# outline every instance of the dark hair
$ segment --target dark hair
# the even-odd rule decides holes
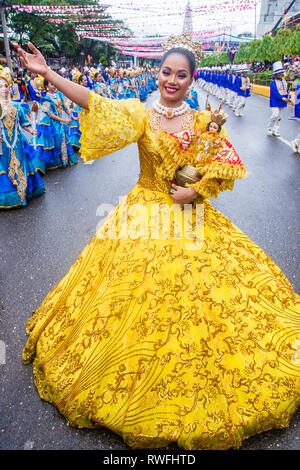
[[[206,130],[209,131],[210,124],[213,122],[218,125],[218,131],[216,132],[220,133],[222,126],[214,121],[210,121],[207,125]]]
[[[161,62],[161,66],[162,66],[167,57],[171,55],[172,54],[180,54],[184,56],[187,60],[188,61],[191,75],[192,79],[193,78],[196,67],[195,59],[193,55],[189,52],[186,50],[179,48],[175,48],[168,50],[163,56]]]

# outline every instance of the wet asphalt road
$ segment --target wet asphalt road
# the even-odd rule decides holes
[[[26,208],[0,212],[0,276],[1,319],[0,327],[0,450],[21,450],[25,449],[42,450],[129,450],[120,438],[106,429],[94,431],[70,428],[54,407],[40,399],[33,383],[31,365],[24,366],[20,358],[26,340],[25,323],[50,290],[65,274],[94,234],[101,218],[96,212],[99,205],[103,203],[114,205],[135,185],[139,175],[139,165],[136,146],[132,145],[116,153],[88,165],[80,161],[78,166],[51,171],[43,178],[47,190],[44,195],[30,202]],[[237,118],[226,105],[229,115],[227,129],[231,140],[248,169],[248,178],[237,182],[234,191],[224,193],[216,200],[211,200],[212,204],[226,216],[264,250],[283,271],[297,292],[300,293],[299,265],[299,245],[300,207],[299,186],[300,154],[294,154],[285,141],[265,135],[270,112],[267,98],[253,95],[247,102],[243,118]],[[244,441],[241,450],[300,450],[300,410],[294,416],[289,428],[282,430],[272,430]],[[281,136],[288,142],[299,133],[299,123],[288,119],[292,114],[292,108],[288,108],[284,114],[281,126]],[[159,95],[156,91],[147,99],[146,107],[150,105]],[[199,102],[202,109],[205,102],[205,93],[199,90]],[[213,96],[210,101],[213,108],[218,102]],[[169,447],[175,451],[176,446]]]

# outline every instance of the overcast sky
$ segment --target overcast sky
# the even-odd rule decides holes
[[[179,34],[182,32],[184,13],[187,2],[182,0],[107,0],[107,4],[112,6],[108,11],[113,17],[124,19],[137,36],[141,37],[152,34],[159,34],[163,36],[171,34]],[[213,5],[219,6],[215,12],[208,15],[201,15],[193,12],[193,31],[212,30],[225,27],[231,28],[231,34],[236,35],[246,31],[254,33],[255,29],[255,9],[251,10],[231,12],[227,12],[220,8],[221,4],[227,0],[190,0],[191,9],[195,9],[205,5],[209,7]],[[261,3],[259,2],[256,8],[256,21],[258,23]],[[238,4],[238,0],[233,1]]]

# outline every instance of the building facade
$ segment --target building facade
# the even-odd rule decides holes
[[[257,36],[261,37],[265,34],[273,30],[274,27],[284,13],[285,10],[289,7],[293,0],[262,0],[261,5],[261,9],[259,22],[257,28]],[[300,12],[300,0],[296,0],[291,8],[287,14],[288,17]]]
[[[192,15],[192,11],[190,3],[190,1],[188,1],[186,7],[184,20],[183,27],[183,32],[191,33],[193,32]]]

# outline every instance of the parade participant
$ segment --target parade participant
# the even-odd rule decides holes
[[[78,83],[82,86],[88,88],[89,86],[88,87],[88,82],[87,78],[85,74],[81,74],[78,80]]]
[[[126,70],[120,70],[119,73],[122,92],[122,97],[123,99],[127,99],[130,98],[130,82],[126,72]]]
[[[116,75],[117,89],[117,99],[125,99],[126,93],[125,89],[120,72],[118,71]]]
[[[109,91],[109,95],[111,99],[115,99],[118,100],[122,98],[122,96],[119,92],[119,83],[117,79],[118,78],[113,78],[110,80]]]
[[[189,88],[187,92],[185,100],[189,105],[192,109],[198,110],[199,106],[198,99],[197,91],[193,88]]]
[[[17,77],[13,83],[12,83],[10,91],[11,95],[12,101],[16,101],[19,102],[24,101],[25,95],[26,90],[24,80],[22,80],[22,71],[18,71],[17,73]]]
[[[30,73],[30,78],[27,82],[27,87],[30,99],[33,101],[38,101],[38,103],[45,92],[43,84],[43,77],[40,77],[38,74],[34,73]]]
[[[273,64],[273,74],[275,77],[270,85],[270,107],[272,111],[268,126],[267,135],[280,136],[279,130],[280,124],[282,117],[282,110],[287,107],[288,102],[291,102],[291,97],[286,80],[284,78],[284,70],[281,62],[279,60]]]
[[[132,69],[129,73],[129,82],[130,98],[139,98],[139,93],[137,84],[135,78],[135,73]]]
[[[141,102],[146,101],[148,93],[147,90],[146,81],[144,71],[142,68],[139,73],[139,94]]]
[[[219,86],[218,94],[218,98],[223,102],[225,98],[225,85],[226,75],[225,66],[223,66],[220,71]]]
[[[42,113],[42,117],[37,127],[38,132],[37,141],[37,156],[39,163],[39,169],[43,174],[48,170],[76,164],[78,161],[70,142],[68,126],[71,124],[71,118],[63,118],[63,113],[66,109],[64,102],[63,94],[58,92],[56,88],[52,83],[45,79],[46,94],[41,98],[40,105],[40,109]]]
[[[78,83],[79,81],[79,79],[81,75],[81,73],[79,69],[75,67],[76,68],[72,69],[71,74],[71,78],[73,82]]]
[[[232,71],[230,66],[228,64],[226,67],[226,71],[224,83],[224,89],[225,89],[223,102],[228,105],[230,105],[231,99],[231,95],[232,77]]]
[[[210,71],[209,73],[208,80],[208,86],[207,91],[217,97],[218,95],[218,89],[219,75],[219,71],[217,67],[213,67]]]
[[[231,107],[232,107],[236,97],[235,91],[235,85],[236,71],[236,67],[233,65],[231,69],[231,74],[230,72],[229,79],[228,94],[229,94],[228,98],[228,102],[227,104]]]
[[[104,80],[101,72],[99,72],[95,74],[95,84],[93,90],[95,92],[101,96],[105,96],[106,97],[108,96],[107,85]]]
[[[248,76],[248,72],[249,72],[248,68],[245,64],[240,70],[241,70],[241,76],[239,82],[239,89],[237,90],[238,100],[236,105],[235,106],[235,115],[240,118],[243,114],[242,115],[242,111],[245,107],[247,97],[248,99],[251,95],[250,91],[251,87],[250,80]]]
[[[294,116],[296,119],[300,119],[300,84],[299,82],[295,91],[295,95],[294,98],[295,102],[294,111]],[[295,153],[300,153],[300,134],[298,134],[298,135],[291,143],[292,148]]]
[[[69,106],[70,110],[70,115],[71,121],[69,129],[69,139],[73,149],[76,153],[80,150],[80,138],[81,136],[79,118],[79,113],[81,112],[82,108],[75,103],[71,102]],[[80,71],[76,68],[71,71],[72,81],[78,83],[81,76]]]
[[[153,67],[149,72],[149,83],[150,89],[151,91],[155,91],[157,89],[156,80],[156,75],[155,70]],[[196,78],[195,81],[196,83]]]
[[[74,105],[72,102],[71,113],[71,121],[69,131],[69,139],[73,149],[76,152],[80,151],[81,144],[80,143],[81,132],[80,130],[79,115],[82,109],[78,104],[74,103]]]
[[[139,181],[113,210],[66,275],[51,291],[27,324],[28,340],[23,351],[23,363],[34,361],[33,373],[40,396],[55,405],[71,425],[83,428],[108,428],[121,436],[131,448],[146,448],[164,447],[173,442],[186,449],[225,449],[239,447],[244,439],[275,427],[286,428],[300,401],[300,365],[299,361],[300,321],[299,297],[277,265],[227,218],[214,208],[208,199],[233,186],[236,179],[245,177],[245,168],[235,151],[228,150],[209,161],[192,187],[186,187],[169,183],[182,165],[194,165],[198,155],[197,136],[211,120],[211,112],[192,110],[183,99],[192,82],[198,46],[183,35],[166,43],[158,77],[160,98],[149,110],[138,100],[109,100],[62,78],[49,68],[40,52],[29,42],[30,54],[16,45],[24,66],[43,75],[71,100],[81,106],[81,156],[86,161],[103,157],[137,141],[139,149],[141,170]],[[179,231],[177,223],[184,221],[186,228],[195,228],[195,232]],[[153,210],[165,210],[166,217],[153,217]],[[169,230],[165,230],[160,223],[169,220]],[[226,131],[222,129],[219,137],[226,137]]]
[[[30,79],[30,75],[27,70],[24,70],[23,77],[24,78],[24,82],[26,90],[25,96],[26,101],[30,101],[31,99],[31,98],[28,87],[28,83]]]
[[[235,95],[235,97],[232,103],[232,109],[234,113],[239,102],[240,97],[239,96],[239,91],[242,85],[241,76],[242,68],[243,67],[239,64],[236,69],[236,75],[233,88],[233,91]]]
[[[35,132],[31,127],[30,116],[30,109],[27,103],[12,101],[10,97],[10,88],[12,81],[9,69],[2,69],[0,72],[0,177],[0,209],[7,209],[26,206],[30,200],[43,194],[45,190],[44,184],[40,176],[36,167],[35,153],[28,143],[22,128],[34,136]]]
[[[94,88],[95,82],[95,75],[97,72],[98,71],[94,68],[91,68],[90,70],[86,72],[87,82],[88,87],[92,90]]]
[[[298,83],[298,84],[295,91],[294,102],[294,116],[296,119],[300,119],[300,83]]]

